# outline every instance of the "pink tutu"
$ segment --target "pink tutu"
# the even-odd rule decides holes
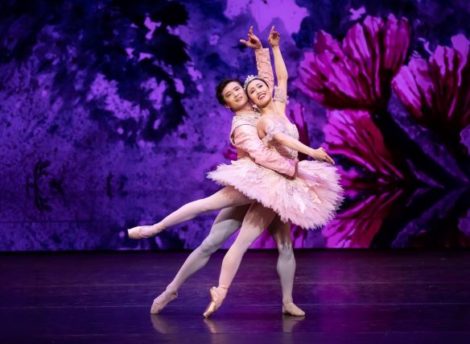
[[[315,161],[299,161],[296,177],[290,179],[271,170],[258,165],[248,158],[243,158],[226,165],[220,165],[213,171],[208,174],[208,178],[223,186],[232,186],[251,199],[258,201],[266,207],[273,209],[285,222],[289,221],[303,228],[316,228],[321,227],[334,217],[336,211],[342,200],[342,189],[339,183],[339,176],[335,167],[326,163]]]

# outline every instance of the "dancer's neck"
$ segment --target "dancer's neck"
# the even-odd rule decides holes
[[[268,105],[267,105],[263,108],[260,109],[260,111],[261,115],[272,114],[278,114],[278,110],[274,102],[272,101],[270,101]]]

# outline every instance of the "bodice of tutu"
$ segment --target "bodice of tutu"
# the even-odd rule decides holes
[[[264,144],[258,136],[257,125],[260,115],[254,112],[247,112],[246,114],[234,116],[232,123],[231,135],[230,136],[232,144],[237,148],[238,159],[242,159],[244,158],[252,160],[256,163],[266,168],[271,169],[279,173],[292,177],[295,173],[297,160],[282,155],[275,149]]]
[[[266,136],[262,139],[265,144],[270,147],[277,150],[281,155],[291,159],[297,159],[298,155],[297,151],[290,148],[281,144],[274,140],[274,135],[277,133],[282,133],[287,135],[297,140],[299,139],[299,133],[297,127],[293,124],[286,121],[288,120],[282,120],[272,116],[269,120],[269,122],[266,128]]]
[[[272,137],[277,133],[282,133],[298,140],[299,135],[295,126],[282,117],[270,116],[263,118],[266,122],[266,137],[259,139],[257,129],[254,125],[258,123],[258,115],[234,118],[232,132],[232,139],[239,149],[250,152],[249,156],[255,159],[243,158],[233,161],[229,164],[218,165],[217,169],[208,173],[208,178],[221,185],[233,187],[249,198],[275,211],[285,223],[289,221],[303,228],[317,228],[323,226],[332,219],[342,199],[342,189],[339,183],[339,176],[334,166],[322,162],[305,160],[297,163],[293,158],[297,156],[297,152],[278,144]],[[283,167],[288,173],[280,173],[279,167]]]

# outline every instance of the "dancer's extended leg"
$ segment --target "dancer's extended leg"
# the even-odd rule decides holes
[[[232,187],[229,186],[222,189],[208,197],[191,202],[184,205],[172,213],[156,224],[149,226],[138,226],[128,230],[129,236],[130,238],[137,239],[147,238],[157,234],[166,228],[192,219],[202,213],[222,209],[228,207],[244,205],[253,202],[244,195]]]
[[[204,240],[187,258],[173,279],[162,293],[158,297],[154,299],[151,309],[151,313],[156,314],[160,312],[166,305],[177,297],[177,293],[179,289],[186,280],[186,279],[206,265],[211,255],[220,248],[223,243],[240,227],[243,219],[248,209],[248,205],[245,206],[233,207],[222,209],[217,216],[211,229],[208,235]]]

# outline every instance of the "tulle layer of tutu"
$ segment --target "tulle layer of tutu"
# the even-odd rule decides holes
[[[220,165],[213,171],[208,174],[208,178],[223,186],[232,186],[251,199],[258,201],[266,207],[273,209],[285,222],[289,221],[305,229],[312,229],[322,227],[335,216],[336,211],[343,200],[343,191],[339,182],[340,177],[335,167],[326,163],[315,161],[299,161],[296,177],[290,179],[269,169],[260,166],[249,159],[240,159],[229,164]]]

